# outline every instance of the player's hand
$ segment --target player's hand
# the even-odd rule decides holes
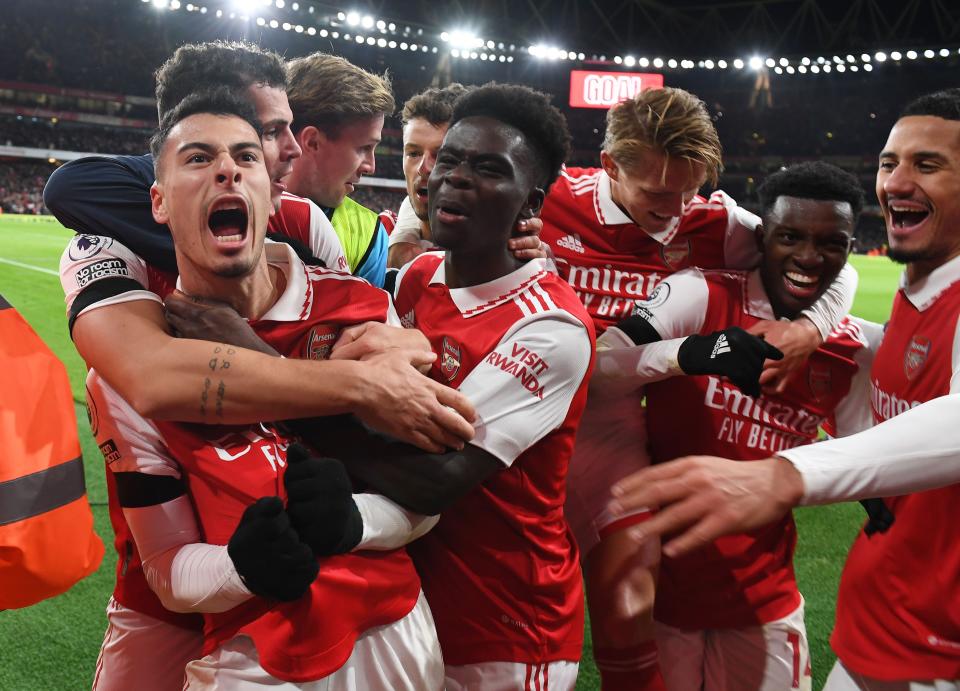
[[[319,565],[309,545],[301,541],[294,529],[279,497],[263,497],[246,509],[228,545],[228,553],[245,585],[254,594],[283,601],[294,601],[304,595],[317,576]]]
[[[167,320],[177,337],[220,342],[277,356],[277,352],[258,337],[247,321],[243,318],[228,304],[204,298],[188,296],[178,290],[169,294],[164,301],[164,312]]]
[[[759,379],[765,360],[780,360],[784,354],[760,337],[752,335],[737,326],[706,335],[692,335],[685,339],[678,350],[678,364],[685,374],[692,375],[714,374],[727,377],[746,394],[753,396],[760,396],[760,386]]]
[[[548,254],[548,246],[539,239],[543,226],[543,222],[538,216],[526,219],[522,219],[517,222],[514,229],[515,236],[508,239],[508,247],[516,259],[524,261],[539,258],[546,258]]]
[[[369,359],[359,368],[358,392],[361,398],[353,412],[368,426],[432,453],[441,453],[449,449],[462,449],[465,442],[473,438],[474,432],[471,422],[476,418],[476,412],[468,399],[458,391],[434,381],[421,374],[416,368],[433,363],[437,356],[432,351],[393,349]]]
[[[743,462],[707,456],[691,456],[646,468],[618,482],[612,489],[613,499],[608,508],[615,517],[645,508],[653,510],[655,516],[631,529],[631,534],[640,542],[656,537],[679,534],[664,545],[663,553],[671,557],[676,557],[704,546],[721,536],[755,529],[778,519],[800,502],[804,490],[802,477],[790,462],[774,457],[759,461]]]
[[[365,360],[393,349],[418,350],[431,351],[430,341],[417,329],[408,329],[391,326],[377,322],[367,322],[343,329],[331,352],[330,360]]]
[[[411,261],[418,256],[426,251],[420,245],[413,243],[401,242],[397,242],[389,248],[387,266],[389,268],[400,268]]]
[[[784,357],[777,362],[768,361],[760,378],[760,384],[765,391],[775,394],[783,393],[792,375],[805,364],[807,359],[822,343],[822,338],[818,329],[808,318],[801,317],[793,321],[760,321],[748,330],[751,334],[762,336],[783,353]]]
[[[350,552],[359,542],[363,533],[363,520],[353,497],[352,484],[342,463],[337,459],[312,457],[306,448],[295,442],[287,449],[287,465],[284,475],[284,484],[287,494],[287,512],[293,527],[302,541],[309,545],[316,557]]]

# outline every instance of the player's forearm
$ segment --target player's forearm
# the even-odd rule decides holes
[[[816,303],[801,314],[809,320],[817,327],[822,339],[826,340],[830,333],[851,310],[858,283],[858,274],[851,264],[847,263],[836,279]]]
[[[893,496],[930,489],[960,482],[960,464],[956,460],[960,450],[960,426],[950,423],[960,418],[960,393],[932,400],[861,433],[790,450],[779,454],[794,464],[804,480],[803,504],[821,504],[875,497]]]
[[[159,343],[135,357],[116,359],[105,370],[90,363],[142,416],[154,419],[213,424],[244,424],[267,420],[338,414],[356,409],[362,393],[365,374],[360,363],[282,359],[221,343],[166,337]]]
[[[433,528],[439,520],[439,516],[428,516],[406,510],[381,494],[354,494],[354,499],[361,516],[363,524],[363,533],[360,541],[353,550],[389,550],[401,547],[419,538]]]
[[[683,338],[637,344],[625,333],[616,327],[611,327],[598,339],[596,364],[591,385],[592,387],[612,379],[627,379],[638,385],[655,382],[674,376],[683,374],[678,362],[678,354],[680,346],[683,342]]]

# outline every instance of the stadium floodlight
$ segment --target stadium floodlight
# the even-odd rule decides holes
[[[585,56],[586,57],[584,53],[580,52],[577,56],[578,60],[582,61],[585,60]]]
[[[678,67],[678,63],[676,59],[669,59],[667,63],[669,68],[674,69]]]
[[[473,59],[477,59],[478,55],[477,52],[473,51],[470,54],[470,58]],[[415,50],[415,47],[411,46],[411,50]]]
[[[460,52],[458,49],[454,48],[455,49],[451,49],[450,53],[452,57],[456,58],[460,56]]]
[[[796,71],[794,67],[789,65],[786,68],[786,72],[789,74],[793,75]]]
[[[708,59],[704,61],[704,67],[709,70],[713,69],[715,65],[714,61],[710,59]]]
[[[340,22],[345,21],[347,16],[345,12],[341,11],[337,13],[337,18]]]
[[[317,35],[317,31],[315,27],[309,27],[306,29],[306,33],[311,36]],[[322,29],[320,32],[321,37],[325,37],[329,34],[326,29]]]
[[[664,64],[664,62],[662,58],[656,57],[653,61],[653,63],[654,67],[658,68],[662,68]]]
[[[780,66],[776,66],[774,69],[774,72],[779,75],[781,75],[783,74],[783,70]]]
[[[798,70],[801,74],[805,74],[807,71],[807,67],[804,65],[800,65],[798,68]]]
[[[372,37],[367,37],[366,41],[367,45],[368,45],[372,46],[376,44],[376,40],[375,38],[371,36]]]
[[[853,55],[849,54],[846,56],[846,60],[848,63],[852,63],[856,62],[856,58]]]
[[[778,62],[781,67],[785,67],[789,65],[789,61],[786,57],[781,57]]]
[[[507,61],[508,63],[512,63],[514,60],[513,56],[507,56]]]
[[[334,31],[330,33],[332,39],[337,39],[339,38],[339,32],[335,31]]]
[[[866,63],[870,62],[872,58],[871,57],[870,55],[866,53],[862,53],[860,57],[862,61],[862,62]]]
[[[820,65],[822,65],[826,63],[826,59],[824,57],[820,56],[817,59],[817,63]]]
[[[166,0],[152,0],[152,2],[153,6],[157,9],[165,9],[166,7]]]
[[[375,25],[375,21],[373,17],[369,15],[366,15],[361,18],[361,24],[363,28],[367,29],[371,29]]]
[[[257,26],[263,26],[266,24],[266,20],[262,17],[257,17],[256,22]]]
[[[824,64],[822,68],[825,73],[829,73],[831,70],[831,66],[828,62],[827,64]]]
[[[841,64],[843,63],[843,59],[839,56],[838,55],[834,55],[833,57],[833,61],[837,64]]]
[[[347,24],[351,26],[356,26],[360,24],[361,18],[358,12],[352,11],[346,14],[346,18]]]
[[[449,42],[450,38],[450,34],[445,31],[440,34],[441,41],[445,42]]]
[[[769,68],[773,68],[776,64],[775,60],[772,58],[767,58],[764,62],[765,66]]]
[[[499,58],[499,60],[501,63],[506,62],[506,56],[504,55],[500,55]]]
[[[489,39],[486,43],[486,47],[491,50],[495,48],[495,42]]]
[[[623,63],[629,67],[633,67],[636,63],[636,59],[633,55],[629,55],[624,58]]]
[[[836,70],[841,73],[845,72],[846,68],[845,64],[840,64],[836,66]]]
[[[281,9],[285,7],[285,0],[275,0],[275,4],[278,9]]]
[[[295,2],[294,1],[291,5],[291,9],[294,11],[298,11],[300,8],[299,3]]]
[[[565,50],[562,50],[558,51],[557,56],[560,59],[567,59],[568,55],[567,51]]]
[[[283,30],[288,31],[292,28],[291,24],[285,21],[282,25]]]
[[[622,64],[623,60],[621,56],[620,57],[619,55],[614,57],[614,62],[617,64]]]
[[[734,67],[737,69],[743,69],[744,67],[744,62],[741,58],[736,58],[733,62]]]
[[[867,64],[863,66],[863,69],[868,72],[872,71],[873,70],[873,66],[871,64]]]
[[[397,42],[393,40],[389,40],[391,41],[388,41],[387,46],[391,49],[395,49],[397,46]]]
[[[851,65],[849,69],[853,72],[858,72],[859,70],[858,66],[854,64],[855,65]]]
[[[926,49],[923,54],[925,58],[930,59],[934,58],[935,56],[935,52],[931,49]]]
[[[355,41],[360,44],[364,43],[365,38],[361,35],[356,35],[354,38]]]
[[[381,31],[385,31],[387,26],[385,21],[383,20],[377,20],[376,25],[377,28]]]
[[[894,51],[890,53],[890,58],[894,60],[898,61],[902,59],[902,54],[898,51]]]
[[[438,49],[435,45],[433,48],[432,46],[431,52],[435,54],[438,52]]]
[[[298,24],[299,25],[295,25],[294,29],[296,33],[303,33],[304,29],[304,27],[303,26]]]
[[[642,57],[638,59],[638,64],[642,67],[646,68],[650,65],[650,61],[647,57]]]
[[[387,28],[390,32],[394,32],[396,29],[396,24],[392,22],[390,23],[389,23]]]
[[[717,64],[718,68],[722,69],[726,69],[728,65],[726,61],[722,59],[718,60]]]
[[[170,0],[169,7],[170,10],[176,10],[180,8],[181,7],[181,3],[177,0]]]
[[[484,53],[480,53],[480,58],[482,61],[486,61],[488,58],[488,57],[487,53],[483,52]]]
[[[751,69],[756,70],[760,70],[763,66],[764,60],[758,56],[754,56],[749,59],[749,65]]]
[[[811,63],[811,59],[807,57],[803,57],[801,60],[801,64],[805,66],[809,66]]]
[[[279,22],[275,19],[269,21],[269,23],[270,27],[275,29],[279,27]]]
[[[906,54],[906,57],[911,60],[915,60],[918,56],[917,52],[913,50],[909,50]]]
[[[947,58],[950,54],[950,53],[949,49],[944,48],[939,51],[939,52],[940,57]]]

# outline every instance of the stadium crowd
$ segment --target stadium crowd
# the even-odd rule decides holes
[[[60,164],[9,160],[0,164],[0,209],[16,213],[50,213],[75,232],[60,265],[71,338],[89,368],[87,394],[93,432],[105,459],[118,567],[94,689],[164,688],[494,689],[575,688],[588,607],[593,656],[605,691],[779,691],[812,685],[804,602],[793,572],[796,532],[791,507],[861,499],[867,516],[841,582],[828,691],[958,691],[960,687],[956,482],[938,399],[956,393],[960,294],[960,89],[875,102],[858,86],[785,89],[759,104],[724,77],[711,87],[648,89],[599,114],[552,106],[556,76],[429,89],[412,65],[397,72],[305,49],[287,60],[266,44],[181,41],[186,28],[152,19],[158,40],[144,43],[102,86],[122,94],[155,94],[160,123],[156,133],[3,117],[0,142],[105,153]],[[94,26],[75,8],[92,55],[81,70],[50,28],[42,41],[21,35],[0,50],[12,80],[86,86],[118,47],[116,25]],[[906,268],[888,328],[849,316],[858,279],[848,254],[888,248]],[[403,180],[404,190],[360,185],[371,175]],[[120,24],[130,5],[111,0]]]

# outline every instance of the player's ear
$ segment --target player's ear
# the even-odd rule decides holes
[[[328,138],[316,126],[308,125],[301,130],[297,135],[298,142],[304,152],[311,153],[316,153],[320,150]]]
[[[620,172],[619,167],[610,155],[603,149],[600,153],[600,159],[602,168],[611,179],[615,181],[619,181],[619,174]]]
[[[521,217],[528,218],[539,215],[545,199],[545,192],[542,188],[536,187],[531,190],[527,198],[523,211],[521,213]]]
[[[754,235],[756,244],[758,251],[762,254],[764,251],[764,242],[766,235],[766,230],[761,221],[761,223],[756,226],[754,230]]]
[[[166,208],[162,188],[156,180],[151,186],[150,191],[152,214],[155,221],[160,224],[167,224],[169,220],[169,214]]]

